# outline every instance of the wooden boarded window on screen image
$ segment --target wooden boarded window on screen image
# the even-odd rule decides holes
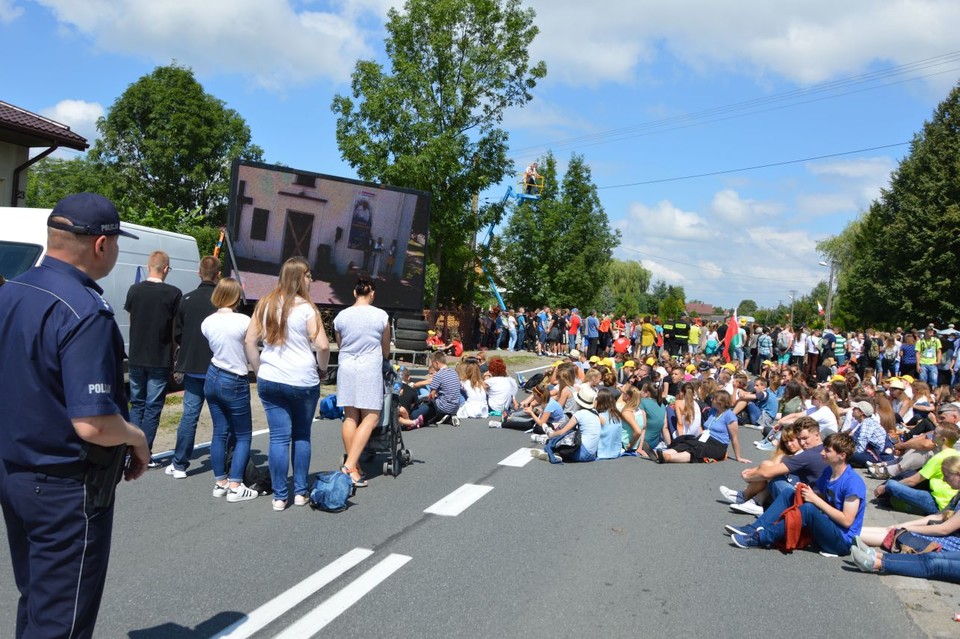
[[[293,184],[312,188],[316,188],[316,177],[314,176],[299,174],[295,174]]]
[[[266,241],[267,237],[267,233],[270,211],[265,209],[255,208],[254,207],[250,233],[250,239],[262,241]]]

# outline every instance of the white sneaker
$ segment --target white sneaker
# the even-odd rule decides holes
[[[548,439],[547,435],[543,435],[531,434],[531,441],[536,444],[543,445],[547,443]]]
[[[228,490],[226,497],[226,501],[232,503],[254,499],[258,496],[258,492],[247,487],[241,483],[238,487]]]
[[[451,419],[452,425],[455,427],[459,427],[461,423],[459,417],[455,416],[454,415]]]
[[[545,435],[546,438],[548,439],[553,437],[555,432],[553,428],[549,426],[544,426],[543,428]]]
[[[295,495],[294,501],[294,505],[300,507],[306,506],[310,503],[308,495]]]
[[[287,502],[284,500],[273,500],[272,505],[273,510],[279,512],[285,510],[287,506]]]
[[[738,492],[729,488],[725,486],[720,486],[719,490],[723,497],[732,504],[739,504],[744,503]]]
[[[549,456],[547,452],[541,449],[531,449],[531,457],[537,459],[549,461]]]
[[[228,485],[226,484],[221,485],[216,482],[212,492],[213,497],[217,498],[222,497],[227,494],[228,490]]]
[[[187,477],[187,474],[185,470],[177,470],[172,463],[166,467],[165,472],[166,475],[169,475],[176,479],[182,479]]]
[[[731,504],[730,509],[736,512],[747,514],[755,516],[760,516],[764,512],[763,508],[752,499],[750,499],[738,504]]]

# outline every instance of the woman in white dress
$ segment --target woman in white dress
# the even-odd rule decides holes
[[[355,304],[336,315],[333,326],[339,347],[337,385],[337,404],[344,409],[345,416],[342,427],[345,458],[341,471],[351,476],[355,486],[362,487],[367,485],[360,472],[359,460],[373,430],[379,421],[384,395],[383,367],[390,354],[390,330],[387,313],[373,305],[376,293],[376,284],[372,279],[360,277],[354,289]]]

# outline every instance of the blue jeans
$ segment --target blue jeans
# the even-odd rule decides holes
[[[508,350],[513,351],[517,350],[517,336],[518,334],[516,329],[509,329],[509,341]]]
[[[252,420],[249,384],[247,378],[211,365],[207,373],[203,390],[208,402],[213,423],[213,430],[210,455],[212,468],[217,481],[228,479],[232,482],[242,482],[250,450],[252,435]],[[226,453],[228,437],[232,434],[236,440],[229,475],[226,468]]]
[[[744,361],[744,349],[741,347],[734,347],[734,355],[733,359],[737,360],[743,367]]]
[[[897,500],[901,503],[894,505],[907,512],[919,515],[929,515],[939,512],[939,508],[931,493],[927,490],[909,487],[896,480],[888,480],[885,485],[886,491],[892,501]]]
[[[840,555],[848,555],[850,544],[844,537],[844,530],[834,522],[822,511],[812,504],[804,503],[800,507],[803,528],[811,533],[814,541],[824,552]],[[762,544],[769,547],[786,536],[785,522],[782,520],[759,531],[759,537]],[[783,512],[779,511],[773,520]]]
[[[144,367],[130,365],[129,369],[130,401],[130,422],[140,428],[146,436],[148,448],[152,449],[165,399],[165,392],[168,379],[171,371],[170,367]]]
[[[320,391],[319,385],[310,387],[300,387],[259,379],[258,384],[258,393],[265,411],[270,433],[269,465],[275,500],[288,500],[287,474],[291,458],[291,445],[292,441],[293,485],[295,495],[306,495],[308,491],[308,473],[311,454],[311,428],[319,399]]]
[[[191,458],[194,450],[196,431],[199,418],[205,398],[204,388],[205,378],[185,375],[183,379],[184,392],[183,399],[183,413],[177,431],[175,450],[172,464],[176,470],[185,470],[189,467]]]
[[[891,574],[928,579],[934,579],[956,583],[960,583],[960,552],[937,552],[921,554],[883,554],[881,574]]]
[[[574,462],[586,462],[595,461],[597,458],[596,454],[589,451],[581,445],[573,455],[565,461]],[[548,440],[544,448],[548,454],[550,462],[555,464],[564,463],[562,459],[554,453],[553,446],[562,439],[566,435],[560,435],[552,438]]]
[[[921,364],[919,377],[921,381],[924,381],[933,389],[937,388],[938,384],[938,368],[936,364]]]

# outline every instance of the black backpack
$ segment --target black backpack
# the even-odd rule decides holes
[[[545,377],[543,373],[538,373],[533,375],[524,382],[523,387],[525,391],[531,391],[535,388],[542,382]]]
[[[880,354],[880,347],[878,341],[875,339],[870,339],[867,354],[870,360],[874,361],[879,358]]]
[[[260,496],[266,495],[272,493],[272,482],[268,467],[263,467],[259,468],[253,463],[252,456],[248,458],[243,475],[243,484],[250,489],[258,492]],[[233,451],[232,449],[227,452],[225,467],[229,470],[232,463]]]

